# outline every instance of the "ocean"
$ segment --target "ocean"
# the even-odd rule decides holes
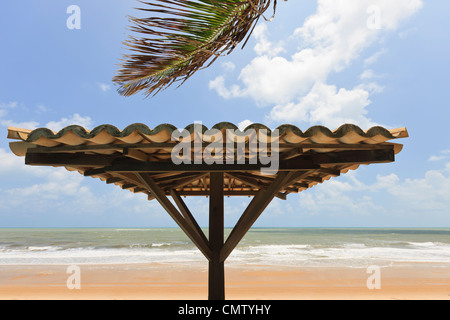
[[[354,228],[252,228],[227,260],[225,265],[309,267],[335,266],[361,268],[371,265],[390,266],[396,263],[410,263],[425,262],[441,264],[450,264],[450,229]],[[179,228],[74,228],[48,229],[22,228],[1,228],[0,233],[0,265],[46,265],[162,263],[201,265],[206,264],[206,259]],[[226,228],[226,235],[232,230]]]

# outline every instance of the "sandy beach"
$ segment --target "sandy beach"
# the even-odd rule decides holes
[[[320,300],[324,299],[405,300],[450,300],[450,265],[444,264],[414,263],[416,264],[398,264],[388,267],[384,267],[379,270],[379,289],[368,289],[366,280],[373,274],[364,268],[349,268],[315,267],[304,268],[256,266],[226,266],[226,300],[300,300],[309,299]],[[72,273],[67,273],[68,266],[59,265],[19,266],[0,266],[0,300],[33,300],[37,299],[50,300],[76,300],[80,299],[115,300],[207,300],[207,267],[170,264],[131,264],[129,265],[80,265],[80,289],[68,289],[67,282]]]

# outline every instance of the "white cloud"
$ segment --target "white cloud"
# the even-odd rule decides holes
[[[373,64],[377,62],[382,55],[387,53],[389,51],[385,48],[382,48],[382,49],[374,54],[368,58],[364,60],[365,67]]]
[[[336,128],[345,123],[350,123],[357,124],[365,128],[369,128],[378,124],[368,119],[366,107],[370,104],[369,96],[369,92],[360,88],[355,88],[351,90],[347,90],[342,88],[338,90],[336,86],[326,84],[318,82],[314,86],[309,93],[305,96],[297,103],[291,103],[275,106],[270,113],[270,119],[277,121],[292,121],[292,119],[302,119],[307,122],[324,125],[332,128]]]
[[[254,48],[255,52],[259,55],[275,56],[286,50],[281,46],[281,42],[275,45],[268,39],[268,28],[266,24],[263,23],[256,26],[253,32],[253,35],[257,41],[257,42]]]
[[[17,107],[18,106],[18,102],[11,102],[7,103],[0,103],[0,112],[1,110],[6,111],[6,109],[12,109]]]
[[[347,178],[354,173],[351,172],[346,175],[347,179],[334,180],[333,179],[315,187],[307,192],[302,193],[299,202],[299,209],[309,215],[322,215],[361,216],[371,215],[375,211],[379,209],[372,197],[368,196],[367,193],[363,194],[358,194],[361,189],[361,182],[356,182]]]
[[[404,39],[410,36],[418,31],[418,29],[417,27],[413,27],[405,30],[401,30],[398,34],[398,35],[400,39]]]
[[[110,90],[111,90],[111,85],[103,83],[98,83],[98,85],[101,90],[101,91],[106,92]]]
[[[282,41],[274,45],[269,39],[266,24],[259,25],[254,34],[256,40],[255,51],[258,55],[250,63],[241,70],[238,79],[241,84],[226,85],[224,76],[220,76],[210,82],[210,88],[226,99],[241,97],[252,98],[259,106],[275,106],[271,113],[279,118],[288,118],[293,122],[313,121],[320,119],[325,122],[334,122],[334,117],[359,121],[358,126],[372,122],[367,117],[368,93],[380,92],[381,86],[371,83],[371,90],[339,88],[327,84],[328,77],[333,73],[341,72],[351,65],[365,50],[379,40],[388,31],[397,29],[402,21],[417,12],[422,6],[422,0],[400,0],[396,1],[380,0],[319,0],[316,13],[307,18],[303,25],[295,30],[290,38],[301,44],[301,48],[289,57],[279,56],[284,49]],[[313,115],[311,111],[307,119],[303,118],[306,109],[312,109],[313,105],[308,104],[319,89],[328,88],[335,89],[331,96],[348,100],[345,104],[329,105],[325,109],[332,112],[327,116],[322,114],[323,106]],[[379,7],[379,28],[368,28],[368,21],[373,18],[373,13],[368,11],[369,7]],[[366,60],[366,66],[375,62],[388,49],[382,49]],[[362,78],[366,80],[374,78],[374,71],[363,73]],[[280,115],[281,110],[292,111],[289,115]],[[320,103],[329,98],[315,98]],[[360,113],[348,116],[350,110]]]
[[[361,75],[360,74],[360,79],[363,80],[371,79],[376,78],[382,78],[385,76],[383,75],[377,74],[371,69],[365,69]]]
[[[242,95],[241,90],[238,85],[234,85],[229,88],[228,89],[225,85],[225,77],[223,76],[219,76],[215,79],[209,82],[209,88],[215,90],[222,98],[227,99],[238,97]]]
[[[447,156],[443,155],[435,156],[433,155],[429,157],[428,161],[438,161],[443,160],[447,158]]]
[[[71,116],[72,117],[66,118],[62,118],[61,120],[57,121],[51,121],[46,124],[46,127],[54,131],[58,131],[67,126],[72,125],[79,125],[87,129],[91,128],[93,124],[93,123],[92,119],[88,116],[82,116],[77,113],[76,113]]]
[[[10,102],[8,103],[0,103],[0,125],[6,127],[12,127],[25,128],[36,129],[39,124],[38,122],[34,121],[17,122],[9,119],[1,119],[7,116],[9,110],[12,109],[16,108],[19,104],[18,102]]]
[[[0,120],[0,123],[2,126],[9,127],[21,128],[33,130],[39,127],[39,123],[35,121],[28,121],[20,122],[16,122],[12,120]]]
[[[24,157],[19,157],[13,154],[10,150],[6,150],[0,147],[0,164],[1,162],[0,171],[0,175],[10,174],[17,178],[18,177],[25,177],[29,178],[34,177],[46,177],[50,172],[50,168],[31,166],[26,166]]]
[[[253,122],[249,120],[245,120],[241,122],[238,125],[239,130],[244,131],[246,127],[247,127],[252,124],[253,124]]]
[[[450,208],[450,200],[448,196],[450,193],[450,163],[446,163],[444,170],[430,170],[426,172],[423,178],[409,179],[402,181],[394,176],[393,183],[385,183],[384,186],[389,193],[394,196],[399,206],[404,211],[408,211],[415,212],[420,211],[429,213],[439,211],[448,215]],[[378,184],[382,182],[387,177],[377,176]]]
[[[438,154],[440,155],[431,155],[428,160],[429,161],[440,161],[446,159],[450,157],[450,150],[443,150]]]
[[[146,215],[158,215],[162,211],[158,207],[148,211],[152,204],[148,202],[146,196],[132,193],[115,186],[109,186],[97,179],[87,179],[77,172],[70,172],[63,168],[32,167],[24,165],[23,158],[15,157],[19,160],[11,158],[9,154],[5,156],[5,152],[0,148],[0,161],[7,159],[7,165],[14,174],[14,186],[1,190],[0,197],[0,215],[15,212],[23,215],[24,212],[32,214],[40,213],[46,217],[55,214],[62,214],[66,219],[71,215],[86,215],[85,220],[95,221],[94,215],[102,216],[107,221],[115,214],[121,215],[125,211],[129,216],[146,208]],[[16,177],[20,177],[25,173],[33,173],[24,180],[20,179],[21,183],[16,183]],[[6,174],[0,171],[4,179],[8,179]],[[101,190],[107,188],[107,192]],[[21,222],[26,225],[27,221]]]
[[[224,62],[222,63],[222,67],[223,67],[225,71],[231,71],[235,70],[236,67],[234,63],[230,61],[226,62]]]
[[[416,217],[423,214],[445,217],[449,222],[450,202],[450,161],[441,170],[427,170],[422,177],[401,179],[397,174],[378,175],[375,182],[367,185],[358,179],[358,172],[352,170],[337,180],[332,179],[302,194],[299,203],[302,210],[310,214],[327,214],[335,212],[345,216],[358,215],[387,215],[394,220],[400,217]],[[376,200],[382,198],[382,203]]]
[[[18,102],[11,102],[9,103],[0,103],[0,125],[6,127],[12,127],[28,129],[32,130],[38,128],[40,125],[40,123],[36,121],[24,121],[18,122],[14,120],[9,119],[5,119],[9,109],[15,109],[19,104]],[[93,123],[92,119],[88,116],[82,116],[76,113],[71,116],[67,118],[65,116],[58,121],[50,121],[44,126],[54,131],[58,131],[64,127],[75,124],[88,128],[92,127]],[[48,108],[41,104],[37,105],[37,112],[45,112],[49,110]]]

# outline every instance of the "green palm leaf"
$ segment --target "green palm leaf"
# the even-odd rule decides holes
[[[139,1],[147,6],[139,9],[152,15],[148,18],[129,18],[133,24],[131,31],[143,36],[139,37],[130,36],[125,43],[134,54],[124,55],[124,63],[113,80],[119,87],[118,92],[123,95],[130,96],[142,90],[148,96],[157,93],[177,81],[183,83],[197,71],[208,66],[221,56],[231,53],[236,46],[250,35],[256,23],[273,2],[274,12],[276,7],[276,0],[154,0],[150,2]]]

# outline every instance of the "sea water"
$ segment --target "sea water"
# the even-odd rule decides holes
[[[444,264],[450,264],[450,229],[350,228],[252,228],[242,240],[227,260],[227,265],[253,265],[305,267],[325,266],[364,267],[374,264],[381,266],[387,266],[397,263],[409,263],[426,262]],[[186,264],[193,265],[206,263],[206,259],[181,230],[177,228],[107,228],[103,229],[83,228],[44,229],[24,228],[0,228],[0,265],[93,264],[167,263]],[[226,236],[232,230],[226,229]],[[208,229],[203,231],[208,235]]]

